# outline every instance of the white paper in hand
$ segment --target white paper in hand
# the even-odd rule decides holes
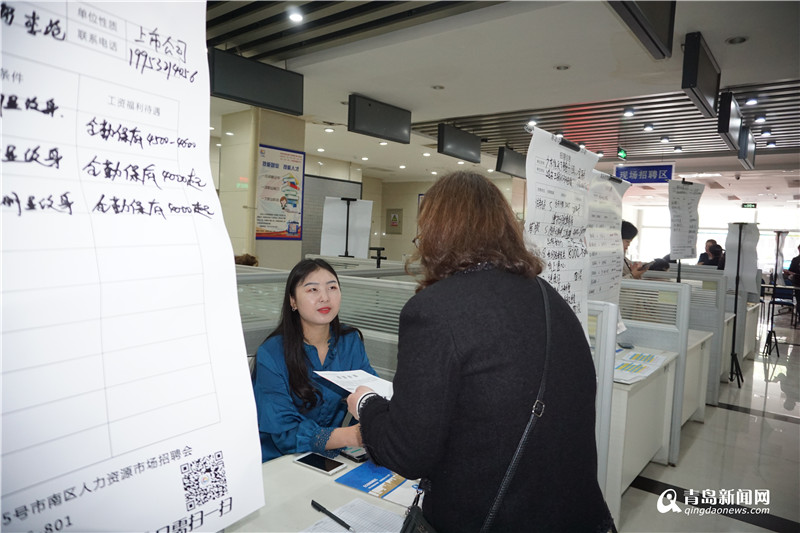
[[[316,374],[332,382],[350,392],[354,392],[358,386],[367,386],[386,399],[391,399],[393,392],[393,387],[391,382],[371,374],[363,370],[352,370],[350,371],[315,371]]]

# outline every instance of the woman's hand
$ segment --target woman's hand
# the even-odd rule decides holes
[[[641,262],[635,262],[630,265],[631,274],[634,279],[641,279],[643,275],[649,268],[650,264],[644,264]]]
[[[358,405],[361,399],[365,394],[374,392],[371,388],[364,386],[358,386],[354,393],[350,394],[347,398],[348,410],[352,416],[356,419],[358,419]]]

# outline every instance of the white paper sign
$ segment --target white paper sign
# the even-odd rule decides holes
[[[622,220],[621,210],[623,193],[630,187],[630,183],[600,172],[593,170],[588,192],[588,211],[587,242],[591,275],[589,280],[588,293],[589,300],[607,301],[618,305],[624,258],[620,229]]]
[[[738,268],[740,298],[748,298],[743,292],[760,293],[760,288],[757,277],[758,264],[757,257],[757,246],[760,235],[757,224],[753,223],[729,223],[725,247],[725,260],[724,274],[729,292],[736,288],[737,264]]]
[[[369,256],[369,234],[371,225],[372,201],[364,200],[355,200],[347,201],[337,197],[326,197],[323,208],[323,219],[320,250],[320,255],[327,256],[347,256],[365,259]]]
[[[560,144],[561,138],[535,127],[526,161],[528,189],[525,229],[527,242],[531,244],[534,252],[546,261],[547,266],[542,275],[570,305],[586,329],[587,321],[587,311],[586,307],[589,265],[586,241],[588,220],[587,197],[590,175],[598,159],[596,155],[583,149],[576,151]]]
[[[263,505],[259,440],[238,307],[232,251],[210,172],[208,148],[209,92],[204,2],[154,3],[4,2],[2,16],[2,283],[2,531],[165,531],[182,522],[187,530],[217,531]]]
[[[705,185],[698,183],[673,180],[668,183],[669,199],[669,206],[671,221],[670,259],[681,259],[697,257],[696,243],[699,224],[698,205],[704,189]]]

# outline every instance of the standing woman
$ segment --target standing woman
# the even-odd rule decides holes
[[[421,206],[417,244],[423,275],[418,292],[403,308],[400,319],[398,363],[391,402],[360,386],[348,399],[348,409],[360,420],[363,442],[372,460],[408,478],[422,478],[426,493],[423,504],[424,516],[438,532],[471,532],[480,530],[529,418],[543,376],[546,336],[543,294],[535,278],[542,271],[542,261],[526,250],[520,226],[500,190],[481,174],[457,171],[440,179],[427,192]],[[493,531],[561,531],[604,532],[613,529],[613,522],[598,485],[595,437],[595,372],[585,335],[573,311],[552,287],[543,282],[550,309],[552,350],[546,375],[545,409],[522,451],[521,459],[493,524]]]
[[[341,325],[338,316],[341,300],[339,281],[334,269],[322,259],[305,259],[292,269],[287,279],[280,323],[259,348],[253,380],[262,452],[262,462],[286,454],[300,452],[315,452],[334,457],[341,447],[362,445],[358,426],[340,427],[346,414],[345,391],[315,374],[316,370],[335,371],[361,369],[376,375],[367,358],[361,334],[358,330]]]

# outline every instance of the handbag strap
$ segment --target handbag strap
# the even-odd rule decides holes
[[[513,477],[527,441],[534,428],[536,422],[543,414],[545,405],[542,400],[545,390],[546,379],[551,342],[550,321],[550,308],[545,286],[540,277],[535,278],[539,285],[543,299],[546,331],[545,357],[542,376],[538,393],[531,412],[531,416],[529,420],[503,479],[497,494],[481,529],[481,533],[488,532],[498,512],[503,499]]]

